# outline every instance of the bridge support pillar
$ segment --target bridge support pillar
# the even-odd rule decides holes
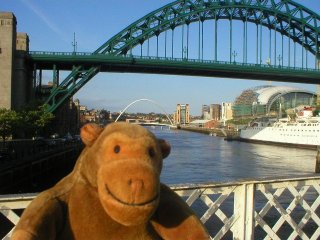
[[[12,108],[12,91],[13,69],[14,58],[16,35],[16,20],[15,16],[11,13],[0,13],[0,67],[1,65],[0,72],[0,96],[1,94],[0,103],[0,107],[10,109]]]
[[[29,46],[29,39],[27,33],[17,33],[16,28],[17,21],[13,13],[7,12],[0,12],[0,88],[0,108],[15,109],[19,109],[33,98],[33,85],[29,76],[25,61]]]

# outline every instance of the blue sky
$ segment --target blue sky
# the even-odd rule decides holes
[[[30,51],[63,51],[70,52],[74,50],[72,44],[75,32],[78,52],[91,52],[95,50],[110,38],[135,21],[147,14],[173,1],[170,0],[69,0],[2,0],[0,11],[6,11],[13,12],[17,19],[17,31],[28,33],[30,40]],[[173,112],[177,103],[190,103],[191,115],[200,115],[201,105],[214,103],[231,102],[244,90],[250,87],[268,84],[279,85],[296,86],[316,92],[316,85],[308,85],[281,83],[262,81],[214,78],[141,74],[110,73],[100,73],[83,87],[75,96],[82,104],[92,108],[102,108],[112,111],[119,111],[123,109],[132,101],[143,98],[147,98],[157,102],[169,113]],[[159,107],[149,102],[138,102],[130,108],[128,112],[163,112]],[[316,13],[320,13],[320,0],[297,0],[295,1],[311,9]],[[45,77],[50,80],[49,72]]]

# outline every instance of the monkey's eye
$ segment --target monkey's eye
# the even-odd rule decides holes
[[[154,151],[153,147],[149,147],[148,151],[149,155],[149,156],[153,158],[155,155],[155,149]]]
[[[119,153],[120,151],[120,146],[118,145],[117,144],[114,148],[114,153]]]

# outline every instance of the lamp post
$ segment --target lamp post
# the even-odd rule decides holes
[[[72,43],[71,43],[73,47],[73,54],[75,54],[77,50],[77,44],[75,36],[75,32],[74,35],[74,39]]]
[[[280,54],[279,54],[277,58],[279,62],[279,68],[281,66],[280,61],[281,63],[282,58]]]
[[[234,50],[232,53],[232,55],[234,59],[234,63],[236,63],[235,59],[237,55],[237,52]]]
[[[187,50],[186,46],[184,46],[183,51],[183,60],[187,60],[188,56],[187,54]]]

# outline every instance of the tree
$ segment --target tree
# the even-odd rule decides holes
[[[13,132],[16,126],[17,126],[21,119],[18,113],[13,110],[9,110],[4,108],[0,108],[0,135],[4,143],[6,139],[6,138],[13,134]]]
[[[34,110],[24,111],[21,112],[21,113],[23,120],[23,124],[24,130],[28,136],[35,136],[41,132],[41,131],[54,117],[55,116],[51,113],[46,111],[46,107],[45,106],[41,106]]]

